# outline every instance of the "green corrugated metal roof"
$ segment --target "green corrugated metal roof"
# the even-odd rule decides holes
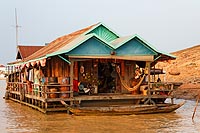
[[[112,48],[108,45],[103,42],[96,37],[94,35],[93,37],[84,42],[80,45],[69,52],[65,53],[66,55],[71,56],[110,56],[111,51],[113,51],[113,48]]]
[[[99,27],[102,26],[104,27],[112,33],[118,38],[121,36],[117,33],[113,31],[115,30],[112,30],[112,29],[108,27],[104,24],[101,22],[99,22],[99,23],[84,33],[85,35],[90,33]],[[95,33],[95,32],[94,31],[94,33]],[[98,35],[98,34],[97,33],[97,35]]]
[[[145,40],[141,37],[138,35],[136,34],[132,36],[121,37],[112,41],[111,44],[115,49],[116,49],[127,43],[129,41],[135,38],[139,39],[139,41],[141,41],[144,46],[150,50],[152,50],[154,53],[161,54],[168,56],[172,58],[176,58],[176,57],[172,55],[158,50],[152,45]]]
[[[146,41],[138,35],[136,33],[135,35],[124,37],[119,38],[111,42],[111,43],[114,47],[116,49],[123,45],[129,41],[134,38],[138,38],[141,42],[144,42],[142,43],[148,46],[148,47],[155,51],[159,51],[158,50]]]
[[[101,39],[107,41],[105,42],[110,42],[120,37],[118,36],[120,35],[118,35],[111,30],[107,27],[101,23],[95,27],[88,32],[87,30],[87,34],[95,33],[95,34],[101,38]]]
[[[132,36],[120,37],[119,35],[102,23],[99,23],[91,26],[68,35],[66,35],[57,39],[53,41],[52,41],[51,45],[47,46],[48,48],[49,49],[45,49],[45,47],[41,50],[36,53],[32,58],[28,58],[24,63],[38,60],[52,56],[59,55],[64,53],[68,53],[70,51],[74,49],[89,39],[93,37],[94,37],[101,41],[103,45],[105,45],[109,47],[114,50],[119,48],[124,45],[132,39],[136,39],[146,48],[150,50],[155,53],[156,56],[155,59],[159,57],[160,55],[164,55],[163,58],[163,59],[167,57],[175,58],[176,57],[172,55],[158,50],[152,45],[150,44],[138,35],[136,34]],[[45,50],[49,52],[44,52]]]
[[[90,34],[83,36],[83,35],[74,40],[66,45],[65,46],[65,47],[60,48],[58,51],[50,54],[46,55],[48,57],[61,54],[70,52],[71,50],[77,47],[81,44],[88,40],[89,39],[93,37],[95,37],[104,43],[101,43],[105,45],[106,45],[112,49],[114,48],[112,47],[106,42],[99,37],[95,34]]]
[[[154,53],[156,54],[157,53],[155,49],[153,49],[155,48],[147,44],[147,42],[142,39],[142,38],[135,34],[136,35],[130,36],[122,37],[115,40],[111,42],[112,46],[116,49],[120,49],[119,48],[127,43],[133,39],[137,39],[140,43],[141,42],[142,45],[153,52]]]

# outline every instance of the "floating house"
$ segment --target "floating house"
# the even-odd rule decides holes
[[[17,59],[22,59],[7,64],[8,75],[6,93],[6,99],[10,99],[32,107],[44,113],[54,111],[64,111],[68,109],[63,105],[63,101],[71,107],[80,106],[84,107],[89,106],[95,106],[95,107],[126,104],[154,104],[164,102],[166,98],[173,98],[173,90],[178,85],[174,83],[165,83],[161,81],[157,82],[155,74],[162,74],[163,70],[155,68],[155,64],[160,61],[166,61],[175,59],[175,57],[169,54],[159,51],[139,36],[135,34],[130,36],[121,36],[102,23],[98,23],[66,35],[65,35],[54,40],[48,44],[38,49],[27,56],[23,57],[21,56],[28,51],[19,48],[17,55]]]

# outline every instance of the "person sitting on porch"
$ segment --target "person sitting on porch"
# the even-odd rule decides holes
[[[139,83],[141,79],[140,80],[142,73],[140,70],[140,68],[136,68],[135,73],[134,72],[133,78],[130,79],[130,87],[134,87],[135,86]],[[139,93],[139,89],[138,89],[134,91],[132,91],[132,94],[138,94]]]
[[[43,78],[44,76],[44,75],[42,71],[43,70],[41,70],[37,67],[34,71],[34,91],[36,91],[37,92],[39,88],[39,86],[41,83],[42,76]]]

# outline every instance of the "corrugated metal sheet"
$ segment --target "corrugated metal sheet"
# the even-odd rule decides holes
[[[102,45],[106,45],[108,47],[112,50],[114,48],[112,47],[107,43],[105,42],[99,37],[95,34],[89,34],[87,35],[82,35],[78,37],[66,45],[61,48],[55,52],[47,55],[48,56],[52,56],[65,53],[70,52],[70,51],[78,46],[84,42],[88,40],[93,37],[97,38],[98,40],[102,42]],[[91,48],[90,50],[92,50]],[[88,48],[87,49],[88,51]]]
[[[100,26],[94,29],[87,34],[89,34],[94,33],[102,39],[108,42],[110,42],[120,37],[106,27],[102,25],[100,25]]]
[[[50,56],[59,54],[66,53],[75,48],[80,44],[85,41],[91,37],[93,36],[91,35],[85,35],[87,36],[83,35],[80,35],[80,36],[76,38],[70,42],[66,45],[60,48],[55,52],[47,55]]]
[[[116,39],[111,42],[112,45],[119,53],[118,48],[122,46],[127,45],[127,44],[130,40],[135,39],[139,41],[137,42],[139,42],[145,47],[140,47],[140,50],[139,50],[139,46],[137,49],[132,47],[133,48],[130,48],[124,51],[120,51],[122,52],[121,54],[123,53],[128,55],[127,51],[131,50],[135,49],[134,50],[135,55],[139,51],[141,51],[141,53],[146,54],[144,53],[149,54],[151,50],[152,54],[156,55],[155,58],[155,60],[161,60],[159,61],[170,59],[175,59],[176,57],[170,54],[163,52],[162,52],[158,50],[153,46],[146,41],[142,38],[136,34],[132,36],[119,37],[121,38]],[[149,49],[149,53],[148,51]]]
[[[124,36],[126,37],[121,37],[116,39],[111,42],[111,43],[115,48],[119,46],[120,44],[121,46],[124,42],[128,42],[126,41],[132,39],[133,36]]]
[[[26,58],[25,57],[25,61],[27,61],[42,57],[46,56],[48,54],[53,53],[55,52],[69,43],[84,33],[89,30],[93,27],[97,25],[97,24],[90,26],[86,28],[80,30],[64,36],[60,37],[53,41],[43,48],[39,50],[33,54]]]
[[[66,53],[67,55],[72,56],[82,56],[80,55],[85,56],[110,56],[111,51],[113,51],[113,48],[112,48],[108,45],[103,42],[99,39],[96,37],[94,36],[90,38],[86,41],[85,41],[80,45],[76,48],[71,50],[70,52]]]
[[[25,46],[19,45],[17,46],[18,50],[18,53],[16,59],[22,59],[22,60],[27,57],[34,53],[40,49],[44,47],[45,46]]]
[[[116,49],[115,50],[117,54],[117,55],[126,56],[145,56],[143,55],[149,56],[147,55],[152,56],[157,55],[157,53],[153,50],[147,47],[142,43],[135,38],[134,38],[130,40],[125,43]]]

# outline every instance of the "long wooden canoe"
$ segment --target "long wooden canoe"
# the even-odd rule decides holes
[[[184,105],[185,101],[178,104],[172,104],[168,103],[164,104],[150,105],[137,105],[123,106],[119,105],[117,106],[99,107],[83,107],[69,108],[69,110],[72,114],[80,116],[91,115],[122,115],[143,114],[147,114],[164,113],[169,113],[174,111],[179,108],[183,105]]]
[[[140,111],[137,113],[135,114],[148,114],[163,113],[168,113],[173,112],[185,104],[185,101],[182,102],[178,104],[162,104],[158,105],[156,109],[151,109],[153,110],[149,109],[148,111]]]

